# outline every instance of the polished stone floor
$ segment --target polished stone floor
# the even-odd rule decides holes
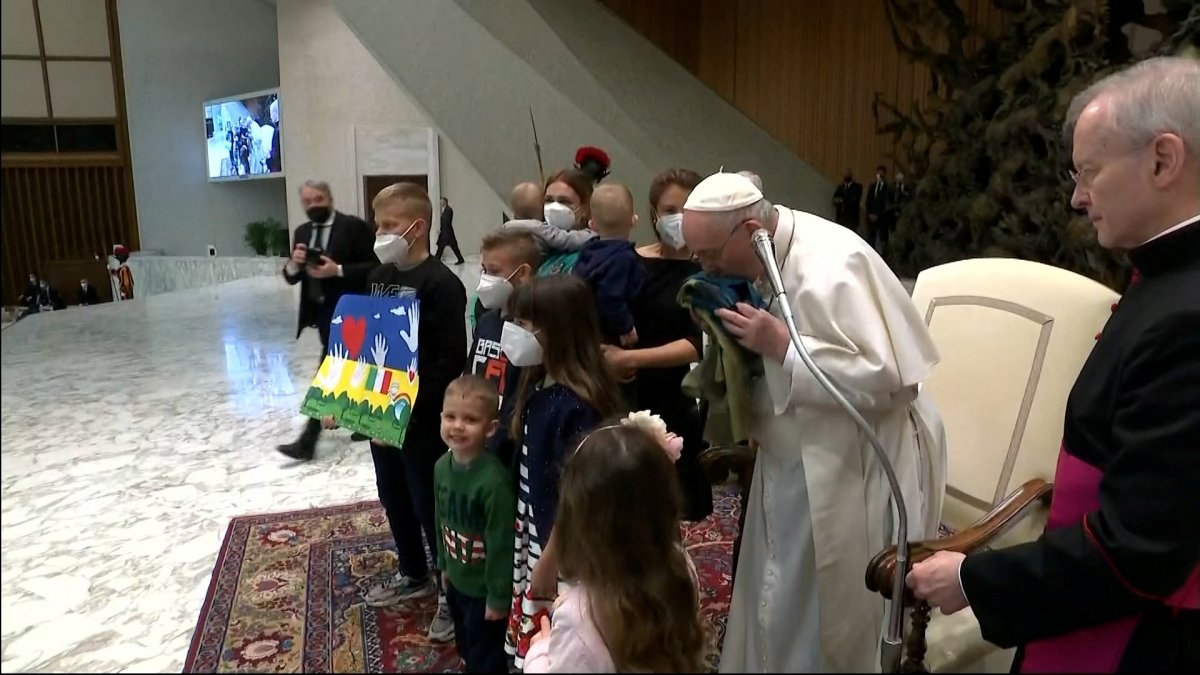
[[[315,370],[320,343],[313,330],[294,340],[298,291],[277,277],[248,279],[125,302],[35,316],[3,329],[0,446],[2,602],[2,667],[5,672],[178,672],[182,665],[228,520],[233,516],[339,504],[376,497],[368,445],[351,443],[345,430],[325,435],[316,462],[296,464],[275,452],[274,445],[293,438],[303,423],[296,411]],[[454,268],[472,290],[478,281],[478,256]]]

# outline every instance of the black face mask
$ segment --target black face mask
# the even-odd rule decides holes
[[[329,218],[332,211],[330,207],[326,206],[314,206],[306,209],[306,214],[310,221],[315,224],[324,224]]]
[[[844,182],[846,183],[850,183],[852,179],[852,177],[848,175],[844,176]]]

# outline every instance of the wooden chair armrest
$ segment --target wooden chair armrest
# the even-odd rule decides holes
[[[910,545],[909,561],[910,565],[923,560],[942,550],[966,554],[984,547],[1007,531],[1034,510],[1037,506],[1048,502],[1053,490],[1053,484],[1040,479],[1032,479],[1013,492],[987,514],[971,526],[944,538],[915,542]],[[893,587],[893,577],[896,566],[896,547],[892,546],[876,555],[870,562],[866,571],[866,587],[890,600]]]
[[[748,487],[756,456],[756,449],[746,445],[735,445],[733,446],[716,446],[708,448],[701,452],[699,456],[699,462],[705,474],[713,484],[720,484],[725,482],[731,473],[736,473]]]

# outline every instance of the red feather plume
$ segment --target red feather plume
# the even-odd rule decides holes
[[[583,165],[585,161],[591,159],[606,168],[610,166],[611,161],[607,153],[601,149],[593,146],[583,146],[578,148],[575,154],[575,163],[579,166]]]

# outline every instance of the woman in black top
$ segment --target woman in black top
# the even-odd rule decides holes
[[[700,182],[701,176],[689,170],[670,169],[654,177],[649,190],[651,213],[658,242],[637,249],[646,272],[645,286],[632,309],[639,339],[637,348],[628,350],[605,346],[606,357],[621,378],[629,383],[625,388],[632,410],[648,409],[662,417],[668,428],[685,439],[685,448],[676,465],[685,499],[684,520],[700,520],[712,513],[712,489],[699,464],[698,456],[705,447],[702,421],[695,401],[682,393],[681,384],[692,363],[699,361],[702,349],[701,330],[675,299],[686,278],[700,271],[683,242],[681,224],[683,206],[692,189]]]

